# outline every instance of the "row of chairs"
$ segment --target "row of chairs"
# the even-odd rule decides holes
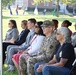
[[[69,73],[69,75],[76,75],[76,59],[75,57],[74,63],[73,61],[72,67]],[[76,57],[76,48],[74,48],[75,56]]]

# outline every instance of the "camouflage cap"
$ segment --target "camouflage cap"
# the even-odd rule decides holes
[[[54,26],[54,22],[53,21],[45,20],[41,26],[43,27],[44,26]]]

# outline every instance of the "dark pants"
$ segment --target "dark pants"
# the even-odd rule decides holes
[[[2,54],[3,58],[2,56],[3,63],[3,65],[6,58],[6,56],[5,52],[7,48],[7,46],[12,45],[16,45],[12,43],[10,43],[6,42],[8,43],[4,42],[2,43],[2,47],[3,51],[2,49]]]

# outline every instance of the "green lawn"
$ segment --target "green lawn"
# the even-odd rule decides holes
[[[50,13],[52,12],[47,12],[45,16],[41,13],[43,12],[39,12],[39,15],[34,15],[33,12],[27,12],[23,15],[22,16],[23,10],[19,10],[19,15],[16,15],[15,10],[14,8],[13,10],[13,15],[11,15],[9,14],[9,10],[2,10],[2,39],[6,38],[5,37],[6,32],[8,29],[8,21],[11,19],[13,19],[17,21],[17,26],[19,31],[23,30],[21,29],[21,25],[20,25],[22,20],[28,20],[30,18],[34,18],[38,21],[39,21],[43,20],[41,21],[48,20],[57,19],[59,22],[59,28],[61,25],[62,21],[66,20],[66,19],[72,22],[72,26],[69,28],[74,32],[75,31],[74,26],[74,25],[76,21],[76,15],[75,17],[71,17],[67,15],[62,16],[64,15],[59,15],[59,17],[54,16]],[[3,75],[17,75],[17,71],[16,71],[13,73],[4,73],[5,70],[7,70],[7,68],[3,67]]]
[[[36,18],[37,21],[43,20],[41,21],[48,20],[57,19],[59,22],[59,28],[61,25],[62,21],[66,20],[66,19],[72,22],[72,26],[70,28],[74,33],[75,29],[74,31],[74,25],[76,21],[76,17],[71,17],[67,15],[62,16],[64,15],[59,15],[59,17],[58,17],[51,15],[51,12],[47,12],[45,16],[41,13],[43,12],[39,12],[39,15],[34,15],[33,12],[28,12],[23,15],[22,16],[23,10],[19,10],[19,15],[16,15],[15,10],[14,8],[13,11],[13,15],[10,15],[9,10],[2,10],[2,26],[3,40],[5,37],[6,32],[8,29],[8,21],[11,19],[15,19],[17,22],[18,30],[21,31],[21,26],[20,25],[22,20],[25,20],[23,19],[28,20],[30,18]]]
[[[11,72],[7,72],[5,71],[9,68],[3,67],[3,73],[1,74],[6,75],[18,75],[16,68],[15,71]]]

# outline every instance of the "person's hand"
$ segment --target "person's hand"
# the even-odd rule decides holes
[[[28,55],[27,54],[25,60],[26,58],[26,62],[30,56]]]
[[[28,54],[28,51],[24,51],[23,54]]]
[[[23,50],[18,50],[18,53],[21,54],[23,53]]]
[[[40,65],[39,66],[37,69],[37,72],[42,72],[42,68],[44,67],[44,64]]]

